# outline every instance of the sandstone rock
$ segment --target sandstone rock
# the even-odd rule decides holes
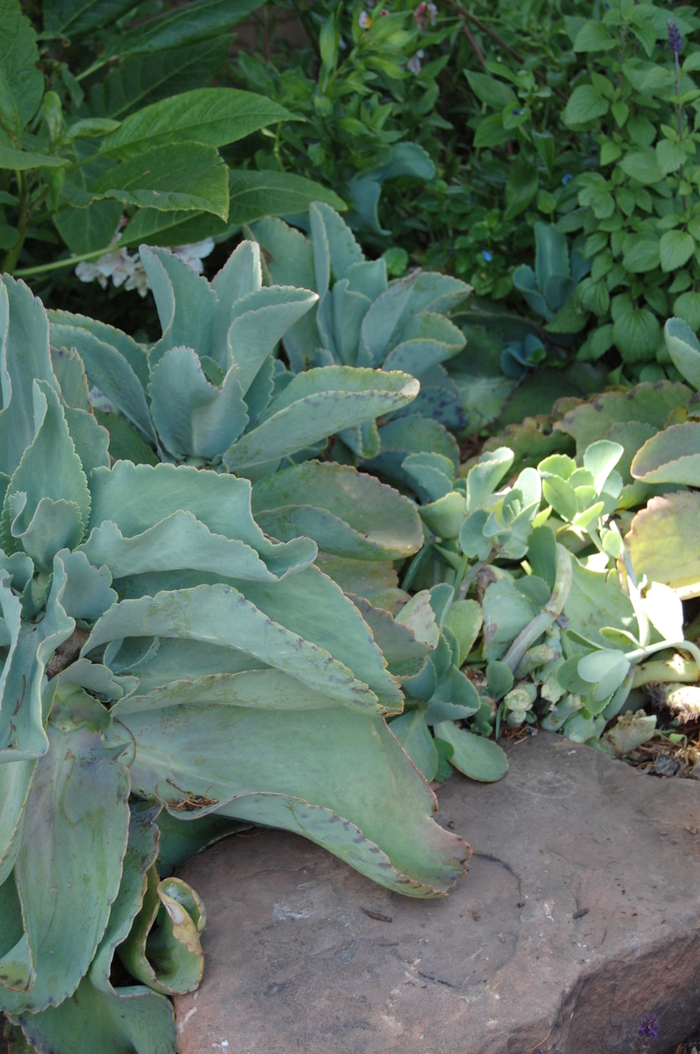
[[[221,1051],[232,1054],[524,1054],[557,1048],[563,1054],[629,1054],[642,1015],[656,1012],[661,1034],[650,1050],[669,1053],[700,1024],[700,788],[695,781],[648,777],[598,752],[545,733],[508,748],[510,771],[501,783],[483,786],[456,775],[439,790],[440,822],[466,836],[474,851],[468,874],[447,899],[418,902],[381,890],[321,849],[291,834],[269,831],[229,838],[184,865],[182,875],[202,894],[210,921],[203,939],[207,968],[200,991],[175,1000],[181,1054]]]

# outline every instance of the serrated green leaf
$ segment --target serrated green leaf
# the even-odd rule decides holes
[[[120,127],[102,140],[99,153],[112,157],[127,159],[153,147],[194,141],[216,147],[223,146],[236,141],[270,124],[285,120],[295,120],[294,115],[274,101],[256,93],[229,88],[200,88],[178,94],[145,107],[125,118]]]
[[[305,213],[313,202],[324,202],[336,210],[343,211],[348,207],[344,201],[328,188],[296,174],[283,172],[230,169],[229,174],[229,222],[240,225],[247,224],[268,217]],[[301,285],[306,285],[300,275]]]
[[[607,99],[601,96],[592,85],[580,85],[573,90],[563,114],[563,121],[569,125],[579,125],[593,121],[607,114],[610,105]]]

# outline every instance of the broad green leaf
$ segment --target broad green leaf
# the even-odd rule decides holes
[[[60,328],[73,326],[90,333],[104,344],[116,348],[128,363],[144,389],[147,385],[149,377],[146,348],[115,327],[85,316],[64,311],[52,310],[48,311],[52,347],[75,347],[80,334]],[[77,349],[83,362],[90,358],[88,349],[83,352],[78,344]],[[86,367],[86,372],[90,377],[90,369]],[[106,382],[106,377],[101,377],[102,382]],[[106,354],[100,348],[100,355]],[[115,383],[115,390],[120,386]],[[97,367],[97,360],[93,365]]]
[[[584,453],[583,460],[584,468],[593,474],[596,494],[601,494],[606,481],[612,471],[618,463],[624,451],[623,447],[608,440],[599,440],[589,446]]]
[[[166,709],[124,717],[124,724],[139,742],[139,755],[131,770],[134,789],[176,805],[183,795],[166,782],[170,778],[182,791],[220,801],[223,815],[281,826],[311,838],[381,884],[415,896],[436,896],[461,873],[464,856],[463,842],[441,830],[430,818],[436,804],[433,795],[381,719],[371,720],[342,708],[326,711],[266,712],[223,706],[179,708],[176,723]],[[263,738],[268,747],[264,754],[253,755],[248,744]],[[208,760],[206,774],[197,762],[205,746]]]
[[[22,12],[21,6],[17,0],[3,0],[0,4],[0,114],[4,124],[19,138],[24,128],[34,116],[41,102],[44,91],[44,75],[37,65],[40,59],[35,33],[30,21]]]
[[[124,460],[115,464],[111,470],[96,469],[91,478],[92,507],[89,532],[111,520],[126,539],[141,535],[160,521],[179,513],[194,516],[215,535],[220,535],[249,547],[260,555],[274,575],[281,577],[291,568],[306,566],[315,547],[307,540],[280,543],[266,537],[253,519],[250,506],[251,485],[249,481],[213,471],[199,470],[194,467],[165,464],[136,466]]]
[[[647,308],[641,308],[636,305],[628,292],[614,296],[611,306],[613,321],[613,339],[625,362],[634,363],[654,360],[661,338],[661,331],[657,317]]]
[[[0,145],[0,169],[5,169],[19,171],[25,171],[33,169],[61,167],[69,163],[67,159],[51,155],[46,155],[34,152],[20,150]]]
[[[216,349],[211,348],[211,336],[217,312],[217,295],[205,277],[198,275],[173,253],[160,248],[141,247],[140,257],[155,299],[163,335],[148,351],[148,360],[151,370],[168,349],[179,346],[189,347],[198,350],[203,354],[216,353]],[[225,372],[230,364],[220,360],[219,365]]]
[[[106,77],[91,87],[89,93],[90,110],[94,113],[117,119],[121,119],[134,110],[175,94],[210,85],[213,77],[219,73],[227,60],[230,42],[226,35],[178,48],[168,48],[151,53],[131,55],[112,65]]]
[[[38,979],[30,992],[22,995],[7,992],[2,996],[6,1009],[38,1011],[71,995],[88,968],[107,924],[110,906],[117,894],[127,838],[129,781],[126,767],[118,752],[104,748],[100,734],[85,727],[72,727],[68,716],[63,730],[60,720],[48,730],[52,749],[39,762],[25,809],[21,844],[15,869],[27,940]]]
[[[463,664],[471,650],[478,636],[483,620],[481,607],[477,601],[471,600],[453,600],[445,619],[445,627],[452,631],[459,645],[458,667]]]
[[[464,73],[472,90],[479,100],[494,109],[501,111],[507,106],[516,106],[518,101],[514,91],[507,84],[495,77],[482,73],[465,70]]]
[[[390,673],[399,678],[416,676],[425,666],[429,648],[424,642],[418,640],[410,627],[397,621],[385,610],[373,606],[365,599],[354,595],[350,597],[370,627],[373,636],[385,659]]]
[[[112,41],[100,58],[104,59],[138,53],[151,53],[188,44],[193,44],[224,34],[262,4],[263,0],[194,0],[186,9],[178,8],[169,10],[122,33]]]
[[[176,247],[201,241],[209,237],[218,237],[226,234],[228,230],[228,223],[209,212],[174,211],[170,212],[161,212],[155,209],[142,208],[135,213],[124,232],[119,245],[130,247],[145,245],[167,247]]]
[[[112,608],[97,622],[84,649],[85,654],[101,644],[124,637],[169,637],[202,641],[249,652],[255,658],[287,673],[314,689],[325,689],[331,697],[340,701],[364,700],[373,704],[377,697],[367,684],[356,679],[349,668],[329,655],[328,651],[271,619],[232,586],[212,585],[159,593],[154,597],[123,601]],[[385,676],[386,687],[391,688],[391,679]],[[326,612],[318,612],[318,619],[323,621]],[[366,633],[367,644],[371,648],[371,637]],[[291,610],[292,617],[301,613]],[[318,635],[324,636],[322,626]]]
[[[648,185],[661,182],[663,177],[655,151],[651,148],[641,150],[627,154],[618,164],[622,171],[642,185]]]
[[[599,21],[591,19],[585,21],[576,35],[574,41],[574,52],[582,53],[604,51],[610,50],[616,46],[616,40],[606,25]]]
[[[526,161],[518,161],[512,168],[505,189],[505,202],[506,206],[504,216],[506,222],[513,219],[522,213],[534,199],[539,188],[539,178],[536,166]]]
[[[651,271],[658,267],[660,262],[660,243],[658,237],[651,235],[649,236],[634,236],[633,244],[625,253],[623,259],[623,267],[632,272],[644,272]]]
[[[125,118],[120,127],[102,140],[100,153],[113,157],[127,159],[152,147],[194,141],[218,147],[234,142],[272,123],[297,118],[282,106],[262,95],[230,88],[200,88],[183,92],[145,107]]]
[[[700,391],[700,343],[688,324],[683,319],[673,318],[667,321],[664,330],[665,343],[674,365],[693,388]]]
[[[694,394],[683,384],[664,381],[656,384],[644,382],[627,391],[606,392],[568,411],[561,420],[555,424],[555,430],[567,433],[575,439],[577,456],[582,457],[587,447],[601,437],[615,424],[635,421],[654,426],[657,430],[663,428],[670,414],[678,408],[689,406]]]
[[[700,516],[700,495],[696,492],[680,492],[653,497],[645,508],[635,516],[626,540],[637,576],[646,575],[649,581],[662,583],[676,590],[682,600],[700,595],[700,536],[696,527]]]
[[[660,256],[661,271],[668,272],[678,270],[688,261],[695,251],[695,241],[689,233],[677,229],[664,232],[659,242]]]
[[[580,85],[574,89],[564,110],[563,119],[567,125],[578,125],[588,123],[606,115],[609,109],[609,101],[601,96],[592,85]]]
[[[596,702],[600,702],[612,695],[622,683],[630,668],[630,664],[623,652],[611,649],[605,649],[597,651],[590,652],[579,660],[577,668],[578,675],[586,681],[595,684],[593,697]]]
[[[428,451],[439,453],[452,460],[456,471],[459,461],[459,454],[455,439],[441,423],[417,414],[410,414],[391,421],[380,429],[381,447],[378,457],[364,461],[364,469],[395,480],[410,490],[415,490],[415,483],[402,468],[403,462],[408,454]]]
[[[484,506],[513,463],[513,452],[506,446],[493,451],[489,451],[481,455],[476,463],[469,471],[467,477],[467,509],[471,513]]]
[[[454,481],[454,465],[450,459],[441,454],[425,452],[417,454],[411,454],[404,460],[402,468],[429,496],[431,500],[435,501],[446,496],[452,492]]]
[[[415,709],[391,721],[390,729],[418,769],[429,783],[434,779],[438,768],[438,756],[433,738],[427,726],[424,713],[419,709]]]
[[[443,740],[451,745],[454,752],[450,759],[452,765],[469,778],[482,782],[492,782],[502,779],[508,768],[508,760],[503,750],[493,741],[459,728],[452,722],[445,722],[435,726],[434,731],[436,738]]]
[[[259,288],[251,292],[225,289],[225,269],[218,284],[213,283],[222,311],[230,323],[226,337],[230,360],[237,365],[243,394],[247,394],[265,360],[274,350],[279,341],[289,329],[314,306],[318,299],[316,294],[299,288],[274,286]],[[257,279],[259,264],[256,251],[255,266],[249,268],[243,263],[241,278],[247,283],[252,272]],[[218,344],[216,322],[212,339],[215,351]]]
[[[307,462],[271,475],[253,485],[252,506],[256,520],[267,534],[285,540],[305,534],[313,538],[321,549],[339,556],[369,559],[402,559],[418,550],[423,540],[420,518],[415,508],[392,488],[365,474],[360,474],[351,466]]]
[[[14,866],[20,843],[22,818],[26,801],[37,764],[36,760],[31,759],[0,765],[0,887],[5,883]]]
[[[164,211],[203,211],[212,213],[225,221],[228,216],[227,166],[214,147],[192,142],[154,147],[111,168],[92,185],[89,192],[96,199],[105,198],[118,200],[124,204]]]
[[[105,200],[95,202],[83,208],[64,207],[52,217],[54,225],[70,250],[78,256],[102,248],[108,253],[123,210],[119,201]]]
[[[399,409],[413,400],[419,389],[418,382],[404,374],[334,366],[298,374],[278,397],[273,400],[260,424],[231,447],[224,456],[223,461],[229,471],[236,471],[284,457],[303,449],[333,433]]]
[[[305,213],[313,202],[324,202],[339,212],[348,208],[344,201],[330,189],[296,174],[284,172],[231,169],[229,173],[229,222],[238,225],[248,224],[265,217]],[[303,279],[301,275],[297,275],[298,284],[311,288]]]
[[[118,20],[130,10],[131,0],[47,0],[43,7],[44,30],[47,35],[70,39],[106,26]]]
[[[674,300],[673,305],[674,314],[687,323],[693,333],[700,330],[700,293],[692,291],[684,292]]]

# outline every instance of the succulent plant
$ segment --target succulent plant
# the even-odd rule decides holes
[[[286,333],[284,342],[292,369],[296,374],[310,367],[329,364],[401,370],[420,380],[421,390],[409,413],[436,419],[452,430],[460,431],[467,425],[459,394],[442,364],[458,353],[466,343],[463,334],[446,316],[470,294],[470,287],[456,278],[440,274],[419,271],[389,282],[385,259],[367,260],[349,227],[331,207],[317,202],[310,209],[311,240],[281,220],[265,219],[252,226],[253,234],[264,249],[266,266],[272,281],[304,286],[318,292],[317,306]],[[341,437],[355,456],[372,459],[380,451],[376,430],[366,428],[361,433],[345,431]]]
[[[199,937],[205,914],[196,894],[177,878],[158,876],[158,850],[167,864],[242,821],[282,827],[304,834],[387,887],[416,896],[439,896],[462,870],[468,847],[431,821],[436,800],[387,727],[383,717],[400,712],[404,701],[392,665],[422,662],[412,635],[387,637],[383,655],[358,607],[313,564],[317,545],[306,537],[277,543],[266,536],[251,517],[251,481],[193,465],[110,463],[107,433],[90,413],[83,365],[74,351],[50,350],[45,310],[24,285],[4,276],[0,290],[0,468],[4,490],[1,525],[0,594],[3,667],[0,697],[0,1007],[42,1054],[92,1054],[97,1049],[139,1050],[139,1054],[174,1054],[176,1045],[168,994],[195,988],[203,969]],[[111,970],[116,952],[123,968]]]
[[[165,334],[151,349],[138,344],[125,334],[81,316],[52,312],[51,341],[56,348],[78,348],[90,379],[115,412],[100,417],[113,434],[112,451],[137,460],[183,462],[256,478],[255,512],[267,532],[285,541],[302,533],[315,539],[323,553],[324,569],[351,591],[393,607],[401,596],[392,562],[416,551],[423,542],[419,519],[409,500],[354,469],[306,459],[323,454],[331,434],[348,426],[374,429],[373,418],[411,403],[419,383],[407,374],[344,366],[323,366],[294,377],[273,354],[280,337],[315,304],[317,294],[291,287],[263,287],[259,245],[244,241],[211,283],[193,274],[176,256],[164,250],[142,248],[141,256],[152,283]]]

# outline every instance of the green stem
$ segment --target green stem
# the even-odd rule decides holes
[[[654,661],[637,666],[634,672],[633,688],[639,688],[650,683],[691,682],[697,682],[700,678],[700,668],[696,661],[684,658],[677,654],[672,660],[662,661]]]
[[[3,272],[12,273],[15,268],[24,244],[29,223],[29,214],[28,201],[29,193],[25,171],[20,171],[17,175],[20,191],[18,238],[14,246],[7,252],[3,264]]]
[[[17,270],[14,274],[18,277],[30,276],[49,272],[63,268],[72,266],[80,262],[92,260],[112,251],[112,247],[109,246],[83,254],[74,256],[48,264]]]

